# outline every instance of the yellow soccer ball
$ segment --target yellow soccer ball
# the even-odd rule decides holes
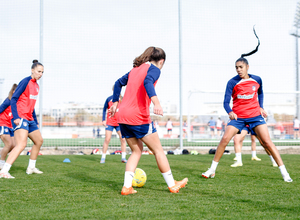
[[[146,174],[142,169],[138,168],[136,168],[134,178],[133,176],[132,185],[134,187],[143,187],[145,185],[147,178]]]

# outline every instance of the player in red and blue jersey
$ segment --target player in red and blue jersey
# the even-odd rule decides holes
[[[17,84],[13,84],[8,96],[2,104],[1,103],[0,110],[0,137],[4,144],[4,146],[1,152],[0,167],[1,170],[5,164],[5,160],[8,153],[13,149],[15,145],[14,134],[11,121],[12,117],[10,102],[12,96],[14,92],[17,87]]]
[[[27,174],[32,174],[34,173],[39,174],[44,173],[35,167],[37,157],[41,146],[44,141],[38,128],[38,124],[34,108],[38,95],[39,90],[39,86],[36,81],[42,77],[44,70],[43,65],[36,60],[34,60],[31,69],[31,76],[25,78],[20,82],[15,91],[11,99],[11,109],[13,117],[12,122],[12,126],[13,126],[16,145],[11,152],[8,157],[0,173],[0,178],[15,178],[10,175],[9,171],[12,165],[17,158],[20,154],[25,148],[27,144],[27,138],[29,137],[34,143],[32,147],[29,163],[28,167],[26,171]]]
[[[113,94],[106,99],[103,110],[103,113],[102,122],[105,127],[105,140],[103,145],[102,156],[100,163],[105,163],[107,149],[112,135],[113,129],[115,129],[120,139],[121,145],[121,149],[122,153],[121,162],[126,163],[127,163],[126,156],[126,143],[125,138],[123,138],[121,134],[120,127],[117,121],[117,111],[116,114],[115,113],[114,117],[110,117],[109,112],[106,110],[109,109],[113,104],[112,99],[113,101]],[[121,98],[120,96],[120,100],[121,102]]]
[[[127,85],[124,97],[118,111],[118,122],[120,126],[122,134],[125,138],[132,151],[132,153],[127,162],[125,172],[124,185],[121,192],[122,195],[126,195],[136,193],[136,192],[132,187],[132,182],[135,170],[142,154],[143,147],[143,143],[145,143],[155,156],[158,166],[168,186],[171,193],[176,193],[187,184],[188,179],[186,178],[180,181],[175,181],[172,174],[167,157],[166,156],[161,145],[159,138],[150,116],[150,112],[149,108],[152,101],[154,105],[153,112],[158,115],[163,115],[163,111],[155,91],[155,87],[166,58],[165,53],[161,48],[153,47],[149,47],[139,56],[134,59],[133,69],[115,82],[113,98],[113,104],[109,111],[112,117],[113,117],[117,109],[120,93],[123,86]]]
[[[217,149],[211,166],[202,176],[206,178],[214,178],[216,169],[219,161],[221,158],[227,145],[234,135],[241,132],[244,127],[248,125],[251,133],[255,133],[265,149],[270,152],[278,165],[285,182],[292,182],[292,180],[284,165],[280,155],[275,145],[271,140],[264,117],[267,117],[267,113],[263,108],[263,92],[262,81],[259,76],[248,74],[249,65],[247,60],[243,57],[251,55],[257,51],[260,43],[254,29],[254,33],[258,40],[258,44],[255,50],[247,54],[243,54],[235,63],[236,70],[238,75],[229,80],[227,84],[224,100],[224,107],[229,115],[230,121],[220,142]],[[233,100],[233,108],[231,109],[229,104],[232,96]]]

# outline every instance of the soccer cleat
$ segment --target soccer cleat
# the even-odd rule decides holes
[[[179,181],[175,181],[175,185],[171,187],[168,187],[171,193],[178,193],[180,189],[185,187],[188,181],[188,178],[184,178],[183,180]]]
[[[278,167],[277,163],[275,162],[273,162],[272,166],[274,167]]]
[[[236,163],[235,161],[235,163],[230,166],[232,167],[239,167],[243,166],[243,163],[237,161]]]
[[[237,161],[237,157],[236,157],[232,160]]]
[[[6,172],[4,173],[0,173],[0,178],[13,179],[16,177],[11,176],[10,173]]]
[[[123,163],[127,163],[127,162],[126,158],[122,158],[121,162]]]
[[[121,193],[121,195],[125,195],[134,194],[138,192],[132,188],[134,187],[130,187],[128,188],[124,186],[123,187]]]
[[[257,161],[261,161],[261,159],[256,156],[254,157],[252,157],[251,160]]]
[[[287,182],[292,182],[293,181],[289,175],[288,173],[287,175],[283,176],[284,181]]]
[[[101,158],[100,163],[103,164],[105,163],[105,159]]]
[[[202,177],[207,178],[214,178],[215,176],[215,171],[214,171],[209,168],[205,173],[202,173]]]
[[[41,174],[44,173],[37,168],[32,168],[28,167],[26,171],[26,174],[30,175],[31,174]]]

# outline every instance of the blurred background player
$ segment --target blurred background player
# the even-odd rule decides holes
[[[293,122],[294,134],[294,139],[298,139],[299,137],[299,132],[300,122],[297,117],[298,116],[296,116]]]
[[[271,140],[264,117],[267,117],[267,113],[263,108],[263,94],[262,81],[259,76],[248,74],[249,65],[247,60],[243,57],[251,55],[257,51],[260,44],[260,42],[256,34],[254,28],[253,30],[258,40],[258,44],[255,50],[247,54],[243,54],[235,63],[237,75],[228,81],[224,99],[224,108],[229,115],[230,121],[227,126],[225,133],[220,142],[217,149],[211,166],[202,176],[206,178],[214,178],[216,169],[227,145],[234,135],[241,132],[246,125],[249,125],[249,129],[256,133],[259,140],[263,147],[269,151],[278,165],[283,178],[285,182],[291,182],[293,181],[287,171],[279,153],[275,145]],[[233,106],[231,110],[230,105],[231,96],[233,99]]]
[[[127,162],[125,171],[124,184],[121,193],[123,195],[128,195],[138,192],[132,188],[132,182],[135,170],[141,157],[143,149],[143,142],[150,149],[155,156],[158,166],[166,182],[171,193],[178,193],[180,188],[183,188],[187,183],[188,179],[186,178],[180,181],[175,181],[170,168],[168,160],[163,150],[159,137],[153,124],[151,121],[149,109],[151,102],[154,104],[153,113],[157,115],[163,115],[163,111],[155,91],[155,86],[159,77],[166,58],[165,53],[161,48],[153,47],[149,47],[139,56],[134,59],[133,69],[115,82],[113,98],[113,104],[109,111],[113,117],[116,112],[120,94],[122,87],[127,85],[124,97],[119,108],[118,122],[120,126],[122,135],[126,138],[126,140],[132,151],[132,153]]]
[[[167,131],[167,135],[168,134],[172,135],[172,132],[173,124],[172,122],[169,117],[168,120],[166,124]]]
[[[38,154],[43,142],[43,139],[37,125],[38,124],[34,108],[38,96],[39,90],[39,86],[36,81],[42,77],[44,70],[43,65],[36,60],[34,60],[31,69],[31,76],[25,78],[20,82],[12,96],[11,101],[11,109],[13,117],[12,122],[16,144],[16,145],[10,153],[0,173],[0,178],[15,178],[10,175],[9,171],[12,165],[20,154],[25,148],[27,144],[27,139],[28,137],[32,140],[33,144],[30,156],[29,164],[26,173],[31,174],[35,173],[38,174],[44,173],[35,167]]]
[[[103,145],[102,156],[100,163],[105,163],[106,155],[109,143],[110,143],[111,138],[113,130],[114,129],[115,129],[120,139],[122,155],[121,162],[125,163],[127,162],[126,157],[126,143],[125,138],[122,138],[122,137],[119,124],[117,122],[117,111],[116,114],[112,117],[110,117],[109,112],[106,113],[106,110],[110,108],[113,104],[112,100],[113,98],[113,94],[106,99],[105,104],[103,110],[103,115],[102,122],[105,127],[105,140]],[[120,95],[119,99],[119,103],[121,101],[122,97]]]
[[[5,100],[1,105],[0,108],[0,137],[4,144],[4,146],[1,152],[0,167],[1,170],[5,164],[5,160],[8,153],[13,149],[15,145],[14,134],[12,127],[11,119],[13,118],[12,116],[10,103],[12,96],[14,92],[17,87],[17,84],[13,84],[8,96]]]
[[[216,124],[216,123],[213,119],[213,117],[211,117],[211,118],[207,125],[211,128],[210,129],[211,138],[214,138],[214,131]]]
[[[216,122],[217,134],[218,138],[222,137],[221,136],[222,126],[222,121],[220,117],[219,117]]]

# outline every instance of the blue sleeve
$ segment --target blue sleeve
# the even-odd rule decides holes
[[[224,98],[223,106],[227,113],[229,114],[232,110],[230,106],[230,103],[232,92],[233,89],[235,84],[234,83],[231,79],[227,84],[227,85]]]
[[[33,118],[37,125],[38,125],[37,117],[36,116],[35,109],[34,109],[32,114]]]
[[[0,108],[0,113],[2,113],[6,108],[10,106],[10,101],[8,98],[6,99],[5,100],[1,105]]]
[[[16,104],[20,96],[25,90],[31,78],[32,77],[26,77],[19,83],[11,99],[11,107],[13,118],[14,120],[20,118],[18,114],[17,107],[17,105]]]
[[[105,102],[103,109],[103,112],[102,121],[105,121],[106,119],[106,111],[108,107],[109,97],[108,97]]]
[[[128,72],[128,73],[124,75],[115,82],[113,96],[113,102],[115,102],[119,101],[119,97],[121,92],[122,87],[126,85],[127,85],[129,73],[131,72]]]
[[[260,83],[259,81],[260,86],[258,90],[258,99],[260,107],[263,108],[264,95],[263,92],[262,80],[260,78]]]
[[[144,86],[148,95],[149,98],[156,96],[155,87],[154,89],[154,84],[158,79],[160,76],[160,69],[153,65],[151,65],[144,80]]]

